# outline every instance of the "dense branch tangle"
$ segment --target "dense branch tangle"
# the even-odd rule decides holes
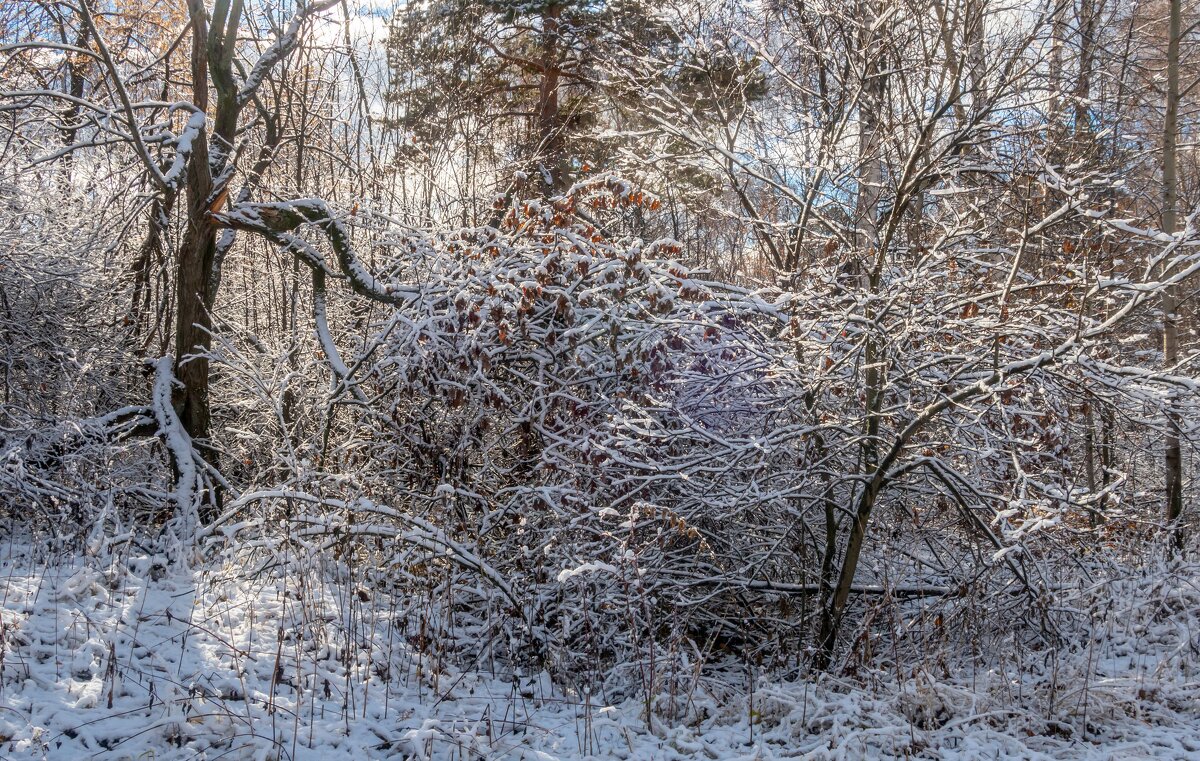
[[[281,563],[278,546],[372,564],[415,588],[436,569],[454,617],[496,609],[565,676],[714,647],[834,668],[864,642],[873,605],[929,634],[917,598],[950,613],[984,598],[1008,614],[1003,624],[1050,641],[1065,612],[1053,605],[1055,562],[1088,557],[1158,522],[1159,431],[1186,446],[1195,434],[1196,354],[1157,352],[1159,296],[1181,305],[1175,343],[1186,342],[1196,245],[1192,219],[1155,229],[1158,216],[1158,165],[1135,133],[1158,118],[1144,52],[1128,52],[1144,19],[1123,6],[1045,2],[1020,15],[983,0],[894,3],[668,3],[664,9],[566,1],[520,7],[435,2],[393,19],[389,83],[351,35],[307,34],[329,3],[303,4],[282,17],[239,0],[195,1],[136,62],[96,6],[45,5],[53,32],[8,43],[5,160],[2,277],[7,487],[49,517],[64,502],[99,504],[104,496],[57,472],[109,445],[123,479],[140,455],[132,436],[159,428],[173,469],[114,490],[151,531],[196,532]],[[133,264],[132,299],[99,263]],[[89,336],[104,346],[101,361],[81,349]],[[55,187],[59,203],[24,204]],[[209,419],[209,362],[217,390]],[[230,501],[212,506],[217,483]]]

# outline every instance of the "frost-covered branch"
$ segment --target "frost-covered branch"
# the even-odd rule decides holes
[[[237,101],[239,109],[249,103],[265,79],[276,65],[287,57],[298,44],[302,28],[313,16],[335,6],[339,0],[321,0],[300,5],[300,9],[291,20],[287,28],[279,38],[274,41],[252,66],[237,94]]]
[[[169,355],[154,360],[153,409],[160,433],[169,451],[175,472],[175,481],[172,497],[177,509],[173,522],[175,537],[185,545],[193,540],[199,527],[199,505],[202,480],[196,466],[197,457],[191,440],[175,412],[172,398],[176,382],[172,368],[175,361]]]
[[[374,301],[396,305],[408,303],[420,292],[417,288],[382,283],[363,265],[354,252],[348,231],[323,200],[314,198],[272,203],[243,203],[224,213],[211,215],[217,223],[226,227],[258,233],[289,247],[308,265],[330,271],[323,258],[310,247],[299,243],[290,233],[304,225],[313,224],[323,232],[335,254],[340,272],[348,281],[355,292]]]

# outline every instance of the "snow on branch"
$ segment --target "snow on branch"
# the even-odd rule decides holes
[[[363,537],[371,536],[391,538],[419,547],[477,573],[494,587],[519,611],[525,611],[521,599],[501,573],[471,549],[449,537],[446,532],[424,519],[377,503],[364,497],[352,500],[344,500],[287,489],[273,489],[250,492],[230,503],[226,511],[201,532],[201,538],[219,533],[227,537],[234,537],[242,530],[259,524],[253,521],[226,524],[235,516],[241,514],[248,505],[268,500],[289,500],[332,508],[343,514],[325,515],[302,514],[291,519],[301,527],[291,534],[298,537],[353,535]],[[384,525],[364,523],[357,519],[365,515],[373,515],[391,519],[407,527],[400,529]],[[526,625],[532,627],[527,617],[522,613]]]
[[[165,186],[172,190],[176,190],[185,176],[188,160],[193,150],[196,139],[201,136],[206,124],[206,117],[204,113],[190,104],[175,104],[171,110],[187,108],[192,109],[192,113],[180,134],[171,140],[175,147],[175,152],[171,162],[162,174],[162,180]]]
[[[292,20],[287,29],[260,57],[251,69],[237,95],[237,104],[240,109],[251,100],[272,68],[286,57],[298,44],[300,32],[305,22],[313,16],[336,5],[339,0],[324,0],[311,5],[303,6]]]
[[[394,305],[408,304],[418,292],[415,288],[398,287],[380,282],[359,260],[353,250],[348,231],[323,200],[311,198],[284,202],[239,204],[225,213],[212,215],[213,220],[223,226],[257,233],[291,249],[310,267],[327,269],[323,258],[312,247],[297,244],[299,239],[289,233],[306,224],[313,224],[319,227],[326,236],[337,258],[340,271],[356,293],[371,300]]]
[[[160,433],[171,455],[176,473],[176,478],[173,497],[177,507],[174,530],[177,539],[186,540],[194,536],[199,524],[198,509],[200,486],[200,475],[196,467],[195,454],[191,439],[185,430],[172,404],[172,394],[176,381],[172,370],[174,359],[168,355],[154,361],[154,381],[152,395],[152,406]]]

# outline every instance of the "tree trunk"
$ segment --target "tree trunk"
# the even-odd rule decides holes
[[[213,272],[217,254],[217,229],[207,214],[214,201],[214,175],[227,183],[222,171],[232,153],[239,111],[237,87],[232,74],[232,57],[242,4],[235,1],[231,9],[228,0],[220,0],[214,5],[212,35],[208,24],[203,0],[188,0],[193,32],[192,68],[194,105],[207,112],[209,106],[209,79],[210,75],[217,93],[212,132],[205,130],[195,142],[189,165],[187,189],[188,218],[177,260],[176,362],[175,373],[182,386],[175,399],[176,411],[187,432],[203,451],[210,432],[209,383],[209,364],[206,355],[211,347],[211,312],[215,299]]]
[[[1175,234],[1178,226],[1177,210],[1178,202],[1177,156],[1181,19],[1181,0],[1170,0],[1170,15],[1168,27],[1167,72],[1167,85],[1162,158],[1163,194],[1162,226],[1164,233]],[[1182,513],[1182,459],[1179,420],[1172,410],[1168,408],[1165,447],[1165,513],[1167,522],[1174,534],[1173,540],[1176,551],[1183,548],[1183,531],[1178,523]],[[1161,305],[1163,314],[1163,365],[1170,372],[1178,362],[1178,318],[1176,313],[1179,303],[1178,285],[1172,284],[1164,288]],[[1174,399],[1173,394],[1168,399],[1169,406]]]
[[[70,101],[64,111],[62,131],[64,148],[68,148],[74,144],[80,127],[81,106],[79,104],[84,94],[86,81],[84,69],[87,61],[80,54],[68,53],[66,58],[68,65],[68,93],[74,100]],[[78,34],[73,44],[78,48],[86,48],[89,40],[89,30],[84,24],[80,22]],[[74,160],[74,151],[69,151],[64,155],[65,179],[69,187]],[[64,30],[63,42],[68,43]]]
[[[843,616],[867,534],[869,520],[884,479],[884,469],[879,462],[878,439],[880,431],[884,376],[881,368],[885,362],[884,349],[874,335],[868,335],[863,349],[865,421],[860,456],[863,485],[847,542],[837,583],[825,605],[821,622],[818,650],[814,662],[817,669],[826,669],[831,665]],[[879,289],[885,253],[879,248],[879,212],[883,175],[880,145],[880,112],[883,107],[884,81],[877,40],[872,22],[878,15],[873,0],[866,0],[863,38],[860,43],[863,67],[859,113],[859,171],[856,222],[862,261],[869,262],[870,272],[859,277],[865,287],[876,293]],[[873,307],[868,307],[865,315],[868,320],[873,320]]]
[[[187,195],[187,226],[177,255],[176,276],[175,374],[181,385],[175,396],[176,411],[187,433],[200,445],[208,438],[210,431],[208,351],[211,346],[211,329],[209,275],[215,251],[215,230],[206,217],[208,199],[212,189],[207,127],[194,143],[188,170]],[[193,43],[192,56],[193,102],[199,109],[207,111],[209,106],[208,73],[208,26],[203,0],[188,0],[192,20]]]
[[[536,116],[538,135],[537,163],[544,179],[540,186],[543,190],[542,196],[555,195],[566,189],[567,168],[559,105],[560,73],[560,58],[559,30],[562,7],[557,4],[551,4],[543,11],[541,78]]]

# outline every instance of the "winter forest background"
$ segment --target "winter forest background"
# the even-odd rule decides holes
[[[2,0],[0,13],[0,758],[1048,758],[1200,758],[1200,566],[1196,566],[1200,247],[1200,7],[1178,0]]]

